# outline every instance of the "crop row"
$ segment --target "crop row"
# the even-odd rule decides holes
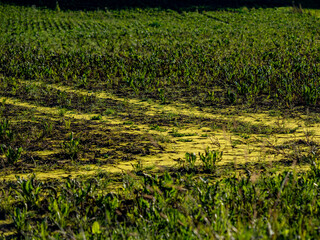
[[[247,10],[240,13],[224,11],[218,12],[187,12],[179,14],[173,11],[145,10],[98,11],[94,12],[63,12],[6,6],[1,6],[0,15],[6,20],[2,22],[3,29],[1,43],[0,71],[4,76],[63,83],[89,89],[102,87],[107,91],[146,98],[155,98],[164,103],[181,100],[200,105],[249,103],[250,104],[292,106],[299,104],[308,105],[317,105],[320,96],[319,73],[319,20],[311,15],[304,13],[296,13],[289,9],[263,10]]]

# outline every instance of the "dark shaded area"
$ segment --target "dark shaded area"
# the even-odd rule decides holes
[[[90,0],[92,1],[84,0],[9,0],[2,0],[0,2],[4,3],[29,6],[34,5],[38,7],[56,8],[58,5],[60,9],[67,10],[92,10],[100,8],[119,9],[136,7],[143,8],[152,8],[156,7],[165,9],[184,10],[191,10],[200,9],[211,10],[221,8],[233,8],[246,6],[249,7],[266,7],[295,6],[299,7],[300,5],[304,8],[320,8],[320,2],[317,0],[298,0],[294,1],[290,0],[152,0],[154,1],[146,0]]]

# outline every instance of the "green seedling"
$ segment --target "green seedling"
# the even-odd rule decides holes
[[[42,183],[36,183],[35,179],[35,175],[33,174],[30,178],[26,180],[22,178],[18,177],[17,178],[17,183],[19,184],[19,188],[16,191],[20,197],[24,200],[29,208],[35,207],[39,208],[41,203],[40,195],[42,190]]]
[[[10,124],[8,120],[7,119],[3,119],[0,123],[0,141],[2,141],[7,140],[12,141],[14,137],[14,134],[10,128]]]
[[[236,103],[237,99],[237,94],[233,91],[229,89],[228,90],[226,93],[226,95],[227,101],[231,104],[232,104]]]
[[[187,171],[191,171],[195,170],[196,166],[195,164],[196,164],[197,157],[195,153],[186,153],[185,156],[184,167]]]
[[[64,141],[62,144],[62,148],[65,154],[72,160],[78,159],[81,150],[80,139],[75,139],[74,136],[73,132],[71,132],[68,141]]]
[[[45,219],[41,222],[39,222],[38,221],[37,226],[35,229],[35,235],[40,236],[42,240],[43,239],[48,239],[49,235],[50,232],[49,232],[47,219]]]
[[[19,159],[20,159],[23,149],[22,147],[17,147],[13,148],[10,146],[7,147],[6,145],[2,144],[1,149],[2,152],[5,156],[9,165],[13,165],[16,164]]]
[[[319,155],[317,153],[313,152],[310,153],[308,157],[310,159],[308,159],[310,164],[311,170],[311,171],[316,177],[320,177],[320,164]]]
[[[205,151],[205,153],[199,153],[200,160],[201,160],[203,165],[203,169],[206,171],[213,172],[216,170],[216,163],[222,160],[222,158],[223,152],[217,151],[219,150],[209,150],[209,148],[208,147]]]
[[[43,132],[42,135],[45,136],[50,136],[52,134],[53,130],[53,124],[52,122],[44,121],[42,124],[43,128]]]
[[[68,120],[64,119],[65,130],[66,129],[70,129],[71,125],[71,119]]]
[[[19,209],[21,208],[16,207],[11,216],[15,227],[17,231],[17,233],[21,236],[23,236],[26,231],[29,227],[28,220],[28,212],[26,208]]]
[[[164,89],[160,88],[158,90],[158,95],[161,102],[161,104],[166,104],[167,103],[167,99],[165,95]]]
[[[0,136],[2,140],[7,134],[8,129],[9,131],[9,121],[7,119],[3,119],[1,123],[0,124]]]
[[[59,229],[63,231],[67,225],[67,219],[70,213],[70,202],[66,201],[68,200],[63,197],[60,197],[60,198],[52,200],[52,201],[48,207],[48,209],[50,212],[50,218]]]
[[[318,88],[314,86],[310,86],[304,85],[303,88],[303,96],[305,101],[307,105],[316,105],[317,102],[320,97],[320,92],[319,88]]]

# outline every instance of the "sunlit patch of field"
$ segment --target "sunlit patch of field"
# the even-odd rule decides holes
[[[31,120],[35,125],[43,125],[43,120],[60,125],[63,133],[56,139],[49,137],[45,140],[51,144],[50,150],[44,148],[32,151],[25,150],[22,159],[26,156],[33,160],[19,172],[25,176],[31,172],[36,173],[40,179],[71,176],[92,175],[99,171],[118,172],[133,170],[133,165],[140,160],[145,167],[158,168],[169,168],[177,165],[184,160],[186,152],[191,152],[196,154],[204,152],[207,147],[223,152],[222,161],[218,162],[216,166],[239,166],[234,169],[241,169],[248,165],[257,166],[275,165],[279,163],[286,167],[293,163],[301,161],[298,165],[303,168],[302,155],[318,143],[320,138],[319,123],[309,123],[311,118],[317,120],[316,116],[294,112],[289,116],[284,116],[278,111],[262,111],[254,112],[237,110],[234,106],[222,109],[205,107],[201,108],[185,104],[174,103],[164,105],[154,101],[143,101],[132,98],[128,99],[119,97],[109,93],[81,90],[54,84],[46,84],[46,88],[54,89],[64,93],[87,97],[94,97],[98,102],[105,101],[116,103],[125,104],[127,109],[135,109],[129,112],[125,109],[120,110],[116,113],[108,108],[111,113],[87,113],[72,109],[65,110],[60,107],[49,107],[39,103],[16,98],[2,97],[3,107],[8,106],[14,113],[16,106],[32,113]],[[77,160],[57,159],[66,157],[62,154],[64,150],[61,144],[65,142],[71,132],[75,133],[81,141],[87,139],[88,130],[91,136],[99,136],[101,141],[85,143]],[[3,171],[2,179],[13,179],[17,172]],[[22,115],[17,114],[16,118],[9,119],[14,124],[22,123],[18,117]],[[109,136],[111,132],[119,136],[126,134],[117,141]],[[21,81],[22,84],[31,84],[41,86],[41,83]],[[35,159],[40,159],[50,165],[38,164]],[[172,119],[166,123],[167,117]]]

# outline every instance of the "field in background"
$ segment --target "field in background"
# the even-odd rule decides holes
[[[32,237],[39,238],[102,238],[106,236],[118,238],[147,238],[156,235],[163,238],[210,238],[291,237],[312,238],[319,233],[319,203],[317,199],[320,172],[318,163],[320,130],[320,46],[319,11],[302,9],[298,7],[265,9],[238,8],[215,11],[179,11],[155,9],[142,9],[82,11],[67,11],[0,5],[0,169],[1,188],[0,199],[0,233],[9,238]]]
[[[3,3],[27,6],[46,7],[45,8],[55,9],[58,5],[61,10],[85,10],[110,9],[114,10],[117,9],[140,8],[152,8],[171,9],[179,12],[183,11],[206,10],[213,10],[231,8],[240,8],[245,6],[251,8],[257,8],[261,7],[265,8],[278,7],[290,7],[295,6],[299,7],[316,9],[320,7],[319,2],[312,0],[298,0],[294,1],[288,0],[170,0],[172,1],[164,0],[156,0],[152,1],[144,0],[93,0],[89,1],[85,0],[61,0],[57,1],[53,0],[1,0]]]

